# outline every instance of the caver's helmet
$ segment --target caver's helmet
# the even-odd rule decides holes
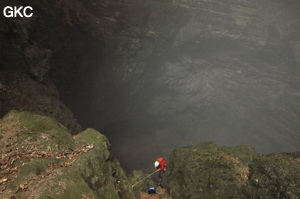
[[[154,166],[157,168],[159,166],[159,162],[157,161],[155,161]]]
[[[156,193],[155,188],[153,187],[149,187],[148,192],[150,194]]]

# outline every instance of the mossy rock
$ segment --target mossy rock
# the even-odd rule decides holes
[[[188,198],[192,199],[203,198],[233,198],[242,197],[243,195],[240,188],[246,180],[244,176],[248,171],[248,163],[252,161],[252,159],[260,155],[253,149],[246,146],[239,146],[232,148],[231,147],[219,146],[213,143],[205,143],[194,146],[189,146],[177,149],[173,151],[170,157],[170,171],[168,178],[168,184],[173,198]]]
[[[149,187],[157,187],[158,185],[158,183],[153,176],[148,176],[151,175],[143,172],[144,171],[138,170],[134,170],[129,176],[129,181],[133,187],[132,187],[135,194],[136,198],[139,198],[141,192],[147,192]]]
[[[177,149],[173,151],[170,157],[170,162],[169,166],[171,171],[168,179],[170,190],[173,199],[186,198],[192,199],[203,198],[218,198],[222,199],[237,198],[277,199],[284,198],[295,199],[300,197],[300,179],[299,152],[284,154],[280,154],[264,155],[260,154],[250,147],[239,145],[241,146],[231,147],[219,146],[213,143],[204,143],[194,146],[189,146]]]
[[[16,131],[16,135],[20,144],[25,140],[29,138],[30,140],[35,141],[46,135],[50,138],[47,141],[47,146],[53,149],[57,147],[61,149],[75,148],[75,143],[71,135],[65,127],[59,123],[53,118],[39,115],[33,114],[29,112],[21,112],[12,110],[14,111],[9,112],[6,116],[2,118],[1,122],[4,124],[13,124],[18,125],[15,127]],[[6,130],[1,130],[0,132]],[[45,146],[46,148],[46,143]]]
[[[75,143],[77,147],[82,147],[80,146],[86,145],[93,144],[93,146],[97,151],[98,149],[99,153],[103,154],[103,158],[106,160],[109,159],[110,155],[110,145],[107,138],[102,134],[95,130],[91,128],[89,128],[84,131],[76,135]]]
[[[248,198],[269,199],[277,199],[284,198],[295,199],[300,198],[300,169],[298,151],[293,155],[292,153],[288,154],[275,154],[264,156],[251,162],[249,166],[250,170],[249,180],[243,188],[244,189],[244,193]]]
[[[36,177],[44,173],[48,167],[49,164],[52,164],[60,162],[60,160],[53,158],[39,158],[26,162],[19,166],[19,170],[18,171],[16,181],[15,179],[12,183],[8,184],[8,188],[15,189],[16,189],[18,185],[24,182],[29,181],[32,177]]]
[[[55,198],[59,199],[70,198],[78,199],[85,198],[97,198],[97,195],[90,188],[86,182],[82,180],[82,178],[78,172],[78,174],[71,172],[70,173],[68,169],[63,169],[61,175],[56,175],[56,177],[47,181],[46,181],[40,186],[49,188],[42,190],[42,194],[41,192],[40,198]]]
[[[65,127],[59,123],[53,118],[44,116],[37,115],[28,113],[29,112],[20,112],[19,115],[19,120],[21,121],[21,125],[26,129],[28,133],[32,134],[33,133],[37,135],[42,134],[40,133],[45,133],[49,134],[52,138],[53,142],[53,144],[57,144],[60,149],[65,148],[74,148],[74,140],[73,140],[71,135]]]
[[[0,133],[6,141],[10,142],[11,149],[14,158],[18,153],[21,157],[15,161],[13,165],[8,166],[17,168],[16,177],[10,176],[13,180],[6,185],[5,196],[9,197],[26,198],[32,197],[39,198],[75,198],[123,199],[130,199],[134,198],[132,188],[124,170],[121,167],[119,161],[112,156],[110,152],[110,145],[106,137],[94,129],[88,129],[73,137],[69,133],[66,128],[51,118],[34,114],[27,112],[22,112],[12,111],[0,121],[1,124]],[[8,147],[6,151],[10,150]]]

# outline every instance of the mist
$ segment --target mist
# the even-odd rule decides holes
[[[241,144],[251,146],[263,153],[286,152],[300,150],[300,14],[300,2],[294,1],[206,1],[190,1],[178,0],[161,2],[162,1],[128,1],[107,3],[105,13],[98,11],[104,8],[102,4],[83,3],[95,20],[92,24],[96,30],[101,29],[103,36],[101,46],[91,45],[87,50],[86,59],[80,63],[83,68],[76,70],[79,78],[57,86],[62,93],[62,98],[75,114],[81,124],[85,127],[92,127],[107,135],[112,145],[113,152],[126,170],[141,169],[152,169],[154,160],[158,156],[168,157],[171,151],[177,147],[211,141],[222,145],[233,146]]]

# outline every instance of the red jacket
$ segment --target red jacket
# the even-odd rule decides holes
[[[159,161],[159,171],[163,171],[165,169],[166,165],[167,165],[165,160],[163,159],[165,158],[160,157],[158,158],[157,159],[158,163]]]

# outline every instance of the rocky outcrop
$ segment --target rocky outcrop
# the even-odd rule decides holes
[[[28,111],[42,115],[50,116],[55,118],[61,123],[69,129],[70,133],[74,134],[79,132],[81,130],[81,126],[77,122],[73,114],[68,107],[60,101],[59,95],[57,90],[53,82],[49,79],[41,83],[34,80],[27,75],[22,73],[14,72],[4,72],[2,71],[0,75],[0,116],[2,116],[11,110],[15,109],[22,111]]]
[[[221,146],[211,143],[207,143],[198,145],[179,148],[174,150],[170,157],[170,173],[168,177],[168,183],[170,190],[173,199],[186,198],[194,199],[203,198],[239,198],[276,199],[284,198],[295,199],[300,197],[300,168],[299,164],[300,160],[299,152],[287,154],[283,154],[261,155],[252,148],[245,146],[227,147]]]
[[[1,154],[0,187],[0,198],[89,198],[112,199],[122,198],[123,199],[130,199],[134,198],[131,186],[124,171],[120,166],[119,162],[110,154],[110,145],[106,137],[100,133],[92,129],[88,129],[72,137],[66,128],[51,118],[37,115],[27,112],[21,112],[13,111],[0,120],[0,146]]]
[[[1,154],[0,175],[0,198],[80,198],[121,199],[145,198],[148,186],[157,186],[155,175],[151,176],[140,171],[135,171],[128,177],[120,165],[119,161],[113,157],[110,151],[111,147],[106,137],[93,129],[88,129],[72,137],[67,129],[52,118],[25,112],[12,111],[0,120],[0,150]],[[245,146],[227,147],[209,143],[199,144],[199,145],[180,148],[173,151],[168,162],[168,194],[161,188],[156,189],[163,199],[192,198],[240,198],[279,199],[284,198],[295,199],[300,197],[300,169],[299,165],[300,159],[299,152],[280,154],[263,155],[257,152],[253,148]]]
[[[295,199],[300,197],[300,152],[293,152],[295,153],[277,154],[273,154],[262,157],[258,159],[254,159],[249,165],[249,178],[247,182],[243,188],[243,192],[246,198],[256,198],[260,199],[267,198],[271,199],[274,198],[284,198]]]

